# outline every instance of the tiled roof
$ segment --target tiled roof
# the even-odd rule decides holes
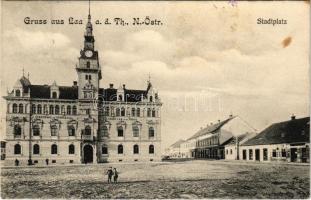
[[[272,124],[272,125],[265,129],[257,135],[243,144],[243,146],[257,145],[272,144],[295,143],[305,142],[309,142],[310,128],[310,117],[305,117],[307,118],[294,119],[287,121]]]
[[[170,146],[170,147],[175,148],[179,148],[182,143],[186,141],[181,139],[179,140]]]
[[[47,99],[51,98],[50,93],[50,86],[46,85],[31,85],[29,86],[30,90],[30,94],[31,98],[38,98]],[[74,86],[59,86],[59,99],[68,99],[73,100],[78,99],[78,87]]]
[[[235,145],[236,143],[236,138],[238,138],[237,139],[239,142],[239,144],[242,144],[243,142],[255,134],[253,133],[247,133],[249,132],[239,135],[236,137],[233,137],[225,143],[222,145]]]
[[[124,89],[125,95],[125,99],[123,99],[127,102],[137,102],[141,101],[141,96],[143,96],[145,98],[147,95],[147,91],[145,90],[134,90]],[[101,97],[103,97],[105,101],[116,101],[117,99],[117,89],[112,88],[102,89],[102,87],[99,91],[99,95],[100,93]]]
[[[229,117],[229,118],[218,123],[208,126],[207,127],[200,130],[192,136],[186,140],[196,139],[195,138],[202,136],[206,134],[213,133],[217,131],[223,126],[235,117]]]

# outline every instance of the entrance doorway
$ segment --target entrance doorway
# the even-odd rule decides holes
[[[93,161],[93,147],[90,145],[85,145],[83,149],[83,155],[84,155],[83,159],[84,163],[92,163]]]
[[[297,160],[297,148],[291,148],[291,162],[296,162]]]
[[[260,161],[260,150],[259,149],[255,149],[255,159],[256,161]]]

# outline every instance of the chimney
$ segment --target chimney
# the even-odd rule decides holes
[[[232,118],[234,116],[231,114],[230,113],[229,118]]]
[[[218,120],[218,124],[219,123],[222,121]]]
[[[297,117],[293,114],[292,113],[291,120],[295,120],[296,118]]]
[[[125,89],[125,84],[123,84],[123,89]]]
[[[77,86],[77,81],[73,81],[73,86]]]
[[[111,89],[113,88],[113,84],[111,82],[109,85],[110,90]]]
[[[212,121],[210,124],[211,125],[213,125]]]

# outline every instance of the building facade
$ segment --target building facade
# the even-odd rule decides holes
[[[308,117],[297,119],[292,115],[291,120],[275,123],[265,129],[257,135],[250,139],[240,146],[240,160],[252,161],[267,162],[271,161],[282,162],[310,162],[309,148],[310,142],[310,118]]]
[[[34,85],[23,75],[15,84],[12,91],[5,96],[7,105],[6,122],[6,164],[12,165],[17,159],[21,165],[41,163],[45,164],[58,163],[87,163],[147,161],[156,161],[161,159],[161,108],[162,104],[149,79],[145,90],[135,90],[127,89],[125,85],[115,88],[112,83],[108,88],[100,88],[99,83],[102,78],[101,68],[98,53],[95,48],[95,40],[91,21],[91,17],[89,13],[84,36],[84,46],[80,53],[77,64],[75,68],[78,76],[78,81],[74,81],[72,86],[60,86],[55,82],[51,85]]]

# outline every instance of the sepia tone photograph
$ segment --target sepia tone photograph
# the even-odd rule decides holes
[[[216,199],[310,199],[310,194],[310,61],[310,5],[309,1],[242,1],[236,0],[208,1],[1,1],[0,135],[1,147],[1,199]]]

